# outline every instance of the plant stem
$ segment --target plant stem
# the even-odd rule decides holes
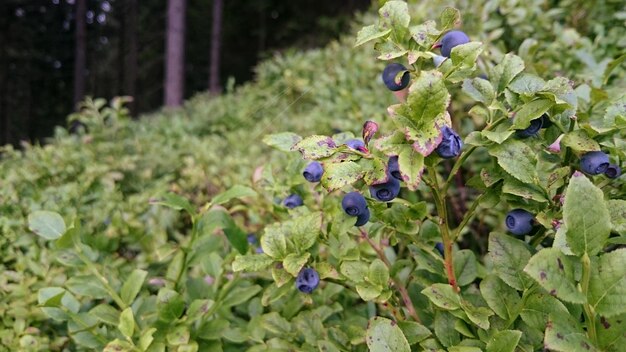
[[[587,325],[587,331],[589,337],[596,346],[597,344],[597,339],[595,321],[595,313],[593,307],[588,303],[584,303],[584,310],[585,318]],[[588,295],[589,282],[591,273],[591,264],[590,259],[587,253],[584,253],[582,257],[583,270],[581,284],[582,292],[586,298]]]
[[[482,193],[475,199],[470,207],[470,208],[465,214],[461,222],[458,226],[454,231],[453,233],[453,237],[454,239],[458,238],[458,237],[463,229],[471,219],[473,217],[474,213],[480,202],[485,195],[487,193]]]
[[[449,231],[447,210],[445,200],[445,193],[441,192],[438,180],[438,174],[434,166],[428,166],[427,170],[431,178],[430,182],[427,182],[432,188],[435,203],[439,218],[439,225],[442,237],[444,248],[444,265],[449,283],[456,293],[460,292],[454,272],[453,262],[452,247],[454,239],[451,235]]]
[[[78,256],[85,264],[88,268],[98,279],[103,285],[105,289],[111,297],[115,302],[122,310],[127,308],[128,306],[121,298],[117,293],[112,287],[109,282],[99,271],[95,265],[82,251],[79,246],[76,246],[76,252]]]
[[[417,322],[421,322],[421,320],[417,314],[413,304],[406,288],[398,279],[392,278],[394,284],[397,288],[402,298],[403,302],[407,309],[410,316]],[[390,270],[391,264],[384,253],[382,249],[377,245],[374,242],[368,235],[366,231],[359,226],[359,230],[363,239],[365,239],[374,250],[377,254],[377,255]]]

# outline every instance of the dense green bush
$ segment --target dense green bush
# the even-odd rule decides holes
[[[585,311],[585,330],[577,321],[583,306],[575,284],[599,262],[621,259],[617,254],[597,256],[599,250],[584,251],[591,264],[553,250],[538,251],[567,262],[568,275],[557,284],[573,285],[555,296],[521,272],[531,255],[555,240],[559,249],[565,244],[566,229],[554,232],[552,220],[563,218],[559,195],[567,188],[605,203],[590,181],[568,182],[579,153],[599,149],[610,151],[613,163],[623,161],[624,93],[624,14],[616,1],[585,10],[584,1],[536,2],[467,1],[457,4],[465,16],[461,25],[475,42],[462,58],[449,60],[438,69],[447,75],[442,91],[453,98],[446,110],[467,145],[460,161],[472,154],[459,182],[437,185],[462,166],[412,154],[409,160],[425,160],[427,180],[436,192],[420,183],[421,168],[413,164],[407,186],[390,207],[369,200],[373,220],[360,231],[340,209],[341,191],[328,192],[303,180],[300,156],[273,151],[259,141],[287,151],[304,135],[343,130],[332,138],[340,143],[354,136],[365,120],[375,120],[384,134],[398,129],[385,110],[394,102],[378,78],[385,63],[377,62],[370,47],[353,49],[354,35],[320,50],[279,56],[258,66],[257,81],[213,100],[198,95],[181,110],[164,111],[136,122],[128,119],[121,98],[106,108],[101,100],[87,101],[81,113],[70,117],[81,121],[87,129],[74,136],[59,128],[50,145],[3,150],[0,173],[1,327],[0,346],[7,350],[152,350],[363,350],[387,343],[392,350],[403,351],[409,342],[414,349],[507,350],[502,348],[572,350],[570,345],[557,345],[559,328],[574,333],[565,341],[617,352],[623,342],[622,307],[613,300],[613,315]],[[555,125],[531,141],[515,141],[505,116],[543,97]],[[533,210],[540,225],[526,243],[503,234],[502,219],[509,204]],[[434,74],[429,48],[441,31],[457,22],[456,12],[448,9],[421,44],[411,48],[422,71],[412,67],[413,80]],[[382,155],[372,146],[373,160],[342,149],[325,150],[326,188],[348,190],[359,174],[341,171],[347,182],[330,184],[327,176],[338,156],[369,170]],[[609,200],[614,234],[623,236],[624,182],[594,178]],[[294,289],[293,279],[304,265],[315,267],[323,280],[311,296]],[[422,3],[411,7],[413,25],[438,17],[443,5]],[[287,211],[278,201],[293,192],[302,195],[306,206]],[[564,132],[563,153],[554,156],[542,151]],[[386,43],[375,48],[399,58],[409,53]],[[259,244],[248,245],[246,233],[254,233],[265,254],[251,255]],[[565,209],[574,209],[565,223],[585,214],[565,201]],[[616,270],[616,296],[623,288],[624,272]],[[444,237],[445,262],[432,247]],[[495,241],[508,254],[507,261],[493,254]],[[553,335],[543,333],[548,319],[559,327]],[[610,238],[609,250],[624,243],[620,236]],[[491,90],[473,76],[488,74]],[[603,222],[601,238],[610,224],[598,203]],[[549,313],[575,317],[575,321],[553,319]],[[519,170],[519,160],[530,160],[533,167]],[[501,279],[503,269],[512,270],[514,279]],[[588,318],[600,329],[591,336]],[[298,144],[306,156],[317,150]],[[567,80],[553,77],[562,75],[576,81],[573,90]],[[391,35],[397,45],[410,38]],[[400,169],[406,174],[406,158],[401,158]],[[495,130],[480,132],[487,122]],[[595,14],[607,14],[596,21],[589,20]],[[513,148],[530,151],[521,157]],[[368,183],[381,176],[372,171]],[[447,236],[448,224],[449,220],[455,232]]]

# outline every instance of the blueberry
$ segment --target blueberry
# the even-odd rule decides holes
[[[342,207],[346,214],[350,216],[358,216],[364,213],[367,209],[367,204],[365,198],[358,192],[351,192],[346,194],[342,200]]]
[[[393,177],[401,181],[402,181],[402,177],[399,169],[398,156],[393,156],[389,158],[388,165],[388,173]]]
[[[445,34],[441,40],[441,54],[446,57],[450,57],[452,49],[457,46],[463,44],[468,43],[470,40],[468,36],[462,31],[453,30]]]
[[[345,144],[350,148],[356,150],[366,147],[363,141],[358,139],[351,139],[345,142]]]
[[[533,225],[533,214],[523,209],[514,209],[509,212],[506,217],[505,222],[508,229],[512,234],[517,235],[525,235],[529,233],[532,229]]]
[[[620,176],[621,174],[621,169],[618,165],[612,164],[611,164],[606,168],[605,173],[605,175],[610,178],[613,179],[614,179]]]
[[[463,145],[462,141],[459,135],[452,129],[446,126],[441,129],[442,137],[442,141],[435,150],[439,156],[445,159],[453,158],[457,156],[461,153],[461,149]]]
[[[262,248],[263,247],[257,247],[255,250],[256,253],[259,254],[263,254],[264,252]]]
[[[320,279],[319,278],[319,274],[312,268],[303,268],[299,273],[296,279],[296,288],[300,291],[304,293],[310,294],[319,284]]]
[[[365,208],[365,211],[360,214],[357,216],[357,220],[355,224],[355,226],[362,226],[366,224],[369,221],[370,217],[370,212],[368,208]]]
[[[303,205],[303,201],[301,197],[297,194],[292,194],[285,198],[283,202],[284,206],[285,206],[290,209]]]
[[[319,182],[321,179],[322,175],[324,171],[322,166],[319,162],[315,161],[314,161],[310,163],[309,163],[304,170],[303,173],[304,178],[309,182]]]
[[[250,233],[247,237],[247,242],[250,244],[255,244],[257,243],[257,239],[255,235],[255,234]]]
[[[588,174],[593,175],[597,175],[605,172],[609,166],[609,158],[607,154],[601,151],[593,151],[585,154],[581,157],[580,162],[580,167],[582,171]]]
[[[434,57],[433,58],[433,62],[435,66],[435,67],[439,67],[447,58],[443,56],[437,55]]]
[[[548,128],[552,126],[553,124],[548,115],[547,114],[543,114],[541,117],[542,124],[542,128]]]
[[[529,126],[525,129],[521,130],[516,130],[516,136],[520,138],[527,138],[536,135],[542,127],[543,123],[543,118],[538,118],[531,121]]]
[[[393,177],[389,177],[387,182],[370,186],[370,194],[375,198],[380,201],[387,202],[392,200],[397,197],[400,191],[400,183],[397,179]]]
[[[405,66],[401,64],[397,63],[389,63],[385,68],[382,74],[382,78],[384,83],[390,91],[398,91],[403,89],[409,85],[410,79],[410,75]],[[405,71],[400,80],[399,84],[396,80],[397,75],[402,71]]]
[[[439,242],[437,243],[436,243],[435,247],[439,253],[443,256],[444,256],[444,248],[443,243]]]

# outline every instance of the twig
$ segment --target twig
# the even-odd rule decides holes
[[[403,302],[407,309],[410,316],[417,322],[421,323],[421,320],[417,314],[408,292],[402,283],[392,277],[392,280],[397,288],[402,298]],[[359,230],[361,234],[361,237],[367,241],[377,254],[378,256],[389,269],[391,268],[391,264],[382,250],[379,246],[375,244],[373,240],[369,237],[367,232],[359,226]]]

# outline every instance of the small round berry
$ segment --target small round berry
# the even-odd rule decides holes
[[[369,187],[371,196],[380,201],[387,202],[392,200],[397,197],[400,191],[400,182],[393,177],[389,177],[387,182],[379,184],[373,185]]]
[[[609,166],[609,158],[607,154],[601,151],[593,151],[585,154],[581,157],[580,162],[580,167],[582,171],[588,174],[592,175],[596,175],[601,174],[605,172]]]
[[[319,162],[315,161],[313,161],[307,165],[303,172],[303,177],[309,182],[318,182],[320,181],[324,171],[322,166]]]
[[[370,217],[370,212],[368,208],[366,208],[364,212],[358,215],[357,218],[355,225],[356,226],[362,226],[364,225],[369,221]]]
[[[290,209],[303,205],[303,201],[301,197],[297,194],[292,194],[285,198],[283,202],[284,206],[285,206]]]
[[[442,56],[450,57],[452,49],[457,46],[468,43],[470,40],[468,36],[464,32],[456,30],[454,30],[445,34],[441,40],[441,52]]]
[[[393,177],[401,181],[403,180],[399,169],[398,156],[393,156],[389,158],[388,165],[388,174],[389,174]]]
[[[523,138],[527,138],[536,135],[542,127],[543,123],[543,119],[542,118],[538,118],[531,121],[529,126],[525,129],[521,130],[516,130],[516,136],[523,139]]]
[[[382,78],[384,83],[390,91],[398,91],[403,89],[407,87],[410,81],[410,75],[405,66],[401,64],[397,63],[389,63],[385,68],[382,74]],[[401,78],[399,83],[396,78],[401,71],[405,71]]]
[[[459,135],[452,129],[446,126],[442,128],[442,140],[435,150],[439,156],[445,159],[453,158],[459,155],[461,151],[463,144],[461,139]]]
[[[621,174],[621,169],[618,165],[612,164],[610,164],[605,171],[605,175],[609,178],[614,179],[620,176]]]
[[[296,288],[300,291],[304,293],[310,294],[319,284],[320,279],[318,273],[312,268],[303,268],[299,273],[296,279]]]
[[[533,214],[523,209],[514,209],[509,212],[506,217],[505,222],[508,229],[512,234],[517,235],[525,235],[531,232],[533,225],[534,218]]]

